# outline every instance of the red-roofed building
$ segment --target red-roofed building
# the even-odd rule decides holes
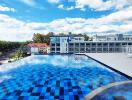
[[[45,43],[31,43],[27,45],[30,49],[30,53],[33,54],[46,54],[50,53],[50,49],[49,45],[48,45]]]

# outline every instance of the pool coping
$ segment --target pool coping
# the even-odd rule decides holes
[[[85,54],[80,54],[76,53],[75,55],[84,55],[95,61],[99,63],[112,70],[118,73],[119,74],[120,74],[126,77],[131,80],[132,80],[132,77],[128,75],[124,74],[126,73],[120,72],[120,71],[109,66],[93,58]]]
[[[118,82],[111,83],[105,86],[100,87],[94,90],[84,97],[84,100],[92,100],[93,98],[94,97],[98,94],[105,90],[114,86],[120,85],[128,83],[132,83],[131,79],[130,81],[126,81]]]

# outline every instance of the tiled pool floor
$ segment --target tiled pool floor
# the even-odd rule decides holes
[[[37,56],[30,61],[34,62],[30,64],[26,62],[25,64],[21,65],[17,68],[12,69],[6,72],[0,73],[1,78],[2,77],[7,77],[0,84],[0,99],[5,100],[30,100],[36,100],[40,99],[49,100],[77,100],[83,99],[84,96],[89,93],[93,90],[98,88],[99,87],[106,85],[113,82],[117,82],[121,81],[128,80],[127,78],[112,71],[108,70],[102,65],[92,60],[88,61],[89,60],[81,60],[80,62],[81,68],[78,63],[79,61],[76,62],[72,60],[74,58],[70,58],[64,57],[66,58],[62,60],[62,56],[49,57],[49,59],[47,57],[41,57]],[[45,62],[40,64],[41,63],[36,64],[33,59],[38,60]],[[49,61],[50,58],[56,60],[56,58],[58,62],[56,63],[50,63],[54,61]],[[59,61],[61,63],[65,65],[58,65]],[[71,62],[67,62],[70,64],[65,63],[66,60],[66,63],[68,59]],[[43,60],[46,59],[46,61]],[[31,59],[30,57],[29,60]],[[75,66],[77,67],[72,67]]]

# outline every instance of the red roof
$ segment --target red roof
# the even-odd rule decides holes
[[[45,43],[31,43],[27,45],[30,47],[47,47],[49,46]]]

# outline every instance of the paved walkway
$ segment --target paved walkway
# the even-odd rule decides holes
[[[87,53],[85,54],[92,58],[101,62],[113,68],[114,69],[115,69],[127,75],[132,77],[132,57],[131,57],[124,53]]]

